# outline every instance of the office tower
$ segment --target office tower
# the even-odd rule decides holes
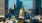
[[[20,10],[22,6],[22,2],[18,0],[16,0],[16,7],[15,5],[16,8],[14,10],[14,15],[19,15],[19,10]]]
[[[19,18],[25,19],[24,18],[24,11],[25,13],[24,5],[22,5],[22,6],[19,13]]]
[[[16,6],[17,10],[20,10],[22,6],[22,1],[16,0]]]
[[[4,1],[6,0],[0,0],[0,20],[4,19],[5,15],[5,4],[4,6],[5,2]]]
[[[41,15],[42,17],[42,8],[41,6],[39,13],[39,15]]]
[[[41,1],[41,8],[42,6],[42,0]]]
[[[5,18],[9,17],[8,16],[8,0],[3,1],[5,2]]]
[[[39,11],[41,7],[41,0],[33,0],[33,7],[35,11],[34,10],[35,15],[39,15]]]
[[[4,6],[5,2],[4,1],[6,0],[0,0],[0,16],[4,16],[5,14],[5,4]]]
[[[5,0],[5,14],[8,14],[8,0]]]
[[[9,7],[7,7],[8,5],[7,1],[9,0],[5,1],[7,0],[0,0],[0,19],[1,17],[0,21],[1,20],[5,18],[5,14],[8,13],[6,9],[7,8]],[[5,10],[6,10],[6,11],[5,12]]]
[[[41,7],[39,13],[42,17],[42,0],[41,1]]]
[[[19,12],[22,6],[22,1],[16,0],[16,8],[14,10],[14,15],[17,17],[19,14]]]

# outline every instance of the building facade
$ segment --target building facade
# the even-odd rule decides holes
[[[41,1],[41,6],[39,14],[40,13],[41,16],[42,14],[42,0]]]
[[[22,5],[22,1],[18,0],[16,0],[16,7],[19,11],[21,9]]]
[[[8,0],[5,0],[5,14],[8,14]]]
[[[6,0],[0,0],[0,16],[5,16],[5,4],[4,6],[5,2],[4,1]]]
[[[0,0],[0,21],[4,19],[5,17],[5,4],[4,6],[5,2],[4,1],[6,0]]]
[[[9,13],[8,12],[8,0],[7,1],[5,0],[0,0],[0,18],[4,18],[3,19],[5,18],[5,14]],[[7,10],[6,8],[7,6]]]
[[[42,6],[42,0],[41,1],[41,8]]]
[[[5,2],[5,18],[9,17],[8,16],[8,0],[3,1]]]
[[[33,7],[35,11],[34,10],[35,15],[39,15],[39,11],[41,7],[41,0],[33,0]]]

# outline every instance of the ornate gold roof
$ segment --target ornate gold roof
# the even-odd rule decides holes
[[[19,9],[25,11],[24,6],[22,3],[22,7],[23,8]]]
[[[20,16],[20,14],[25,12],[24,5],[22,3],[22,6],[20,10],[19,14]]]

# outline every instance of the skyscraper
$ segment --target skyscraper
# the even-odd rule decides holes
[[[22,5],[22,1],[18,0],[16,0],[16,8],[14,10],[14,15],[19,15],[19,10],[21,9]]]
[[[42,0],[41,1],[41,8],[42,6]]]
[[[39,15],[39,11],[41,7],[41,0],[33,0],[33,7],[35,11],[35,15]]]
[[[8,0],[5,0],[5,14],[8,14]]]
[[[42,0],[41,1],[41,7],[39,13],[41,16],[42,14]]]
[[[8,16],[8,0],[3,1],[5,2],[5,18],[9,17]]]
[[[0,17],[3,16],[5,16],[5,4],[4,6],[5,2],[4,1],[6,0],[0,0]]]
[[[20,10],[22,6],[22,1],[18,0],[16,0],[16,6],[17,10]]]
[[[5,18],[5,14],[9,12],[7,10],[8,10],[8,0],[7,1],[5,0],[0,0],[0,18],[4,18],[3,19]],[[6,11],[6,7],[7,9]]]
[[[16,17],[17,18],[18,18],[20,9],[21,9],[22,5],[22,1],[18,0],[16,0],[16,8],[14,10],[14,14]]]

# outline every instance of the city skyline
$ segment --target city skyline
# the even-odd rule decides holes
[[[25,10],[30,9],[28,8],[33,8],[33,1],[31,0],[19,0],[23,2]],[[14,8],[14,4],[16,4],[16,0],[9,0],[8,4],[9,2],[8,6],[10,7],[7,8],[12,8],[13,9]]]

